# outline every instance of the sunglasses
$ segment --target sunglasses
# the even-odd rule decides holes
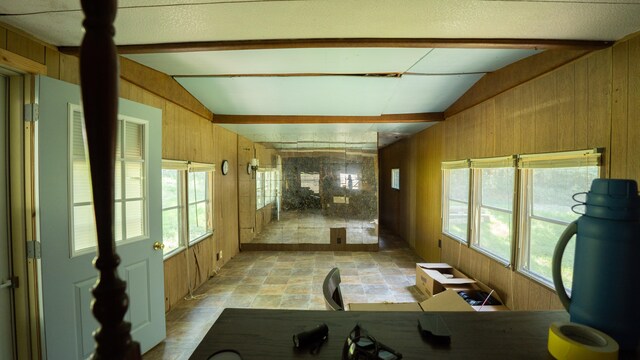
[[[402,359],[402,355],[394,350],[378,341],[359,325],[356,325],[347,338],[343,350],[343,360],[397,360]]]

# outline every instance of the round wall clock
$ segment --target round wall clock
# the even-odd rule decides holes
[[[227,160],[223,160],[222,162],[221,169],[223,175],[227,175],[227,174],[229,170],[229,164]]]

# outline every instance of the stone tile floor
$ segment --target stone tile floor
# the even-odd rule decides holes
[[[381,252],[341,252],[337,251],[301,252],[242,252],[227,263],[216,276],[210,279],[194,292],[193,297],[181,301],[166,315],[167,338],[143,356],[144,359],[188,359],[202,338],[224,309],[230,307],[325,310],[322,292],[322,283],[330,268],[339,267],[341,274],[341,288],[345,304],[357,302],[408,302],[421,301],[425,298],[415,286],[415,263],[422,261],[406,244],[388,240],[381,243]]]
[[[324,215],[321,210],[298,210],[282,211],[280,220],[273,220],[258,234],[254,238],[251,243],[271,243],[286,244],[297,243],[330,244],[330,228],[335,228],[346,227],[347,231],[347,243],[352,244],[369,244],[378,242],[378,237],[373,220],[363,220],[342,218],[334,216]]]

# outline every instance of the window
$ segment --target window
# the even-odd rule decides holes
[[[278,183],[278,179],[279,175],[276,169],[263,169],[256,171],[256,211],[271,203],[275,202],[276,198]]]
[[[469,201],[469,187],[470,171],[468,167],[468,161],[464,161],[446,162],[442,164],[443,170],[443,207],[442,211],[443,217],[443,233],[463,242],[467,242]]]
[[[209,183],[210,171],[192,171],[190,168],[188,178],[187,190],[189,201],[189,244],[193,243],[211,234],[211,191]]]
[[[272,196],[272,191],[273,181],[272,177],[273,173],[271,170],[267,170],[264,174],[264,178],[265,184],[264,188],[265,198],[265,205],[269,204],[273,201]]]
[[[187,166],[187,162],[178,162],[163,160],[162,179],[162,208],[163,230],[163,242],[164,246],[163,253],[165,257],[177,252],[184,247],[183,235],[184,207],[184,195],[183,191],[185,188],[184,179]]]
[[[400,169],[398,168],[393,168],[395,169],[391,169],[391,188],[394,189],[399,190],[400,188]]]
[[[555,246],[561,234],[570,223],[578,218],[579,214],[573,212],[572,208],[577,202],[571,198],[574,194],[588,191],[593,180],[599,176],[599,153],[593,150],[573,152],[522,156],[518,164],[521,171],[521,195],[523,199],[520,205],[520,238],[521,246],[519,270],[552,287],[551,261]],[[562,267],[562,276],[565,284],[572,284],[573,258],[575,251],[575,241],[570,241],[565,252]]]
[[[264,197],[264,170],[260,170],[256,171],[256,208],[257,210],[262,208],[265,206]]]
[[[359,182],[358,175],[356,174],[340,173],[340,186],[344,188],[356,190],[359,189]]]
[[[495,258],[504,263],[510,264],[511,260],[513,232],[513,204],[515,188],[515,176],[514,157],[508,157],[485,159],[471,159],[471,165],[473,176],[472,221],[472,246],[490,256]]]
[[[146,172],[147,124],[144,120],[118,115],[114,189],[115,193],[114,216],[114,237],[116,242],[127,241],[133,241],[144,238],[148,232],[146,191],[147,187]],[[81,254],[94,251],[97,243],[88,155],[82,110],[80,106],[69,104],[70,143],[71,169],[71,202],[73,206],[71,248],[71,257]]]
[[[318,173],[308,173],[302,172],[301,174],[300,172],[301,187],[304,188],[308,188],[314,192],[315,194],[319,194],[319,190],[320,174]]]
[[[167,258],[185,248],[186,244],[190,245],[209,236],[212,232],[211,181],[213,165],[193,163],[182,161],[163,160],[162,181],[162,202],[164,257]]]

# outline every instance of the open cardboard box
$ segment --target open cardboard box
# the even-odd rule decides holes
[[[441,311],[496,311],[509,310],[506,306],[502,305],[471,306],[456,292],[462,289],[447,289],[419,303],[415,302],[411,303],[352,303],[348,304],[350,311]],[[494,292],[491,296],[502,302],[498,295]],[[478,289],[464,289],[464,291],[478,291]]]
[[[446,263],[416,263],[416,286],[425,294],[430,297],[444,291],[448,288],[457,287],[466,287],[477,282],[474,280],[469,278],[464,274]]]
[[[504,302],[497,293],[478,280],[469,278],[463,273],[445,263],[416,263],[416,286],[430,298],[421,302],[399,303],[348,303],[349,310],[354,311],[483,311],[496,311],[509,310],[505,305],[495,305],[473,306],[468,303],[459,295],[457,291],[463,291],[472,296],[478,292],[483,291],[503,304]]]

